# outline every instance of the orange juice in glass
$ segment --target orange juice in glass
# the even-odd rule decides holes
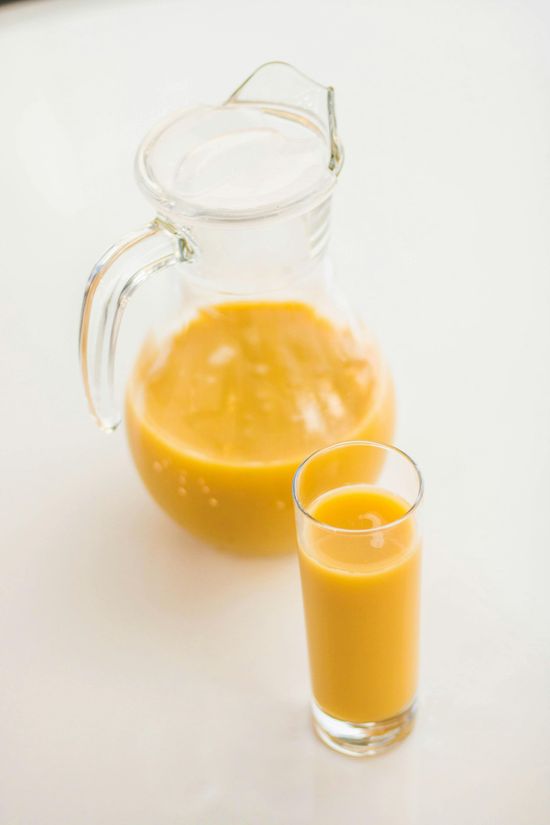
[[[356,756],[376,754],[407,736],[414,724],[418,663],[421,544],[418,516],[422,495],[422,478],[413,460],[396,448],[368,441],[344,442],[316,452],[299,467],[294,480],[294,494],[302,585],[312,685],[312,706],[314,726],[323,741],[335,750]]]

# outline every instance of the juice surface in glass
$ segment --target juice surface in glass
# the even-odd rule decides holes
[[[169,514],[196,535],[223,548],[250,554],[285,552],[296,548],[291,499],[291,479],[296,468],[306,454],[337,439],[362,438],[390,441],[394,424],[394,398],[390,377],[375,351],[361,346],[349,330],[333,324],[302,302],[246,302],[221,303],[204,309],[161,346],[148,342],[141,352],[129,384],[126,401],[126,418],[130,447],[143,480],[155,499]]]
[[[334,489],[322,495],[308,507],[312,519],[347,532],[319,529],[313,522],[306,525],[300,537],[299,554],[313,693],[317,705],[330,716],[356,723],[381,721],[398,715],[410,706],[415,697],[417,681],[420,579],[420,544],[413,519],[405,518],[411,506],[403,499],[381,487],[359,484]],[[384,525],[392,525],[380,532],[364,533]]]

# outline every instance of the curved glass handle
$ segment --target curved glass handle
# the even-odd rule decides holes
[[[173,235],[160,221],[155,220],[147,226],[127,236],[108,250],[96,264],[90,274],[83,299],[79,337],[79,347],[82,375],[88,406],[98,426],[106,432],[114,431],[121,421],[121,414],[115,401],[114,370],[117,341],[124,310],[130,298],[137,288],[153,274],[189,257],[184,239]],[[140,260],[145,262],[138,270],[129,275],[126,266],[118,267],[119,259],[138,246]]]

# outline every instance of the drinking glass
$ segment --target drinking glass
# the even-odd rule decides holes
[[[369,441],[352,441],[336,444],[315,452],[298,467],[293,483],[299,557],[311,675],[313,724],[320,738],[333,749],[354,756],[377,754],[407,736],[414,725],[418,664],[421,541],[418,517],[423,493],[423,481],[415,461],[396,447]]]

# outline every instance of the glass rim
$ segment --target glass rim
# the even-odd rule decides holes
[[[349,440],[335,443],[318,449],[305,458],[298,467],[293,477],[292,484],[292,494],[294,503],[298,509],[309,521],[326,530],[336,533],[341,533],[353,535],[365,535],[378,533],[394,527],[406,521],[413,513],[417,511],[423,499],[424,483],[422,474],[417,464],[411,456],[396,446],[382,442],[367,440]],[[377,527],[363,528],[357,529],[336,527],[316,518],[300,502],[297,490],[297,485],[301,475],[307,465],[320,455],[346,447],[355,447],[373,447],[404,458],[413,469],[416,475],[418,483],[418,490],[415,500],[404,514],[397,519]]]

